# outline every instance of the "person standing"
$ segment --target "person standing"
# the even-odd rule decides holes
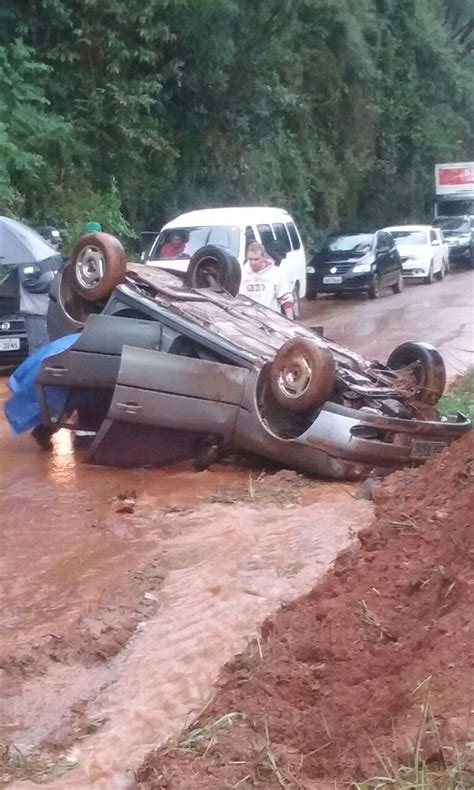
[[[42,261],[18,266],[20,291],[20,313],[24,320],[27,338],[29,355],[49,341],[46,318],[49,304],[49,289],[54,276],[61,267],[63,262],[62,256],[57,253]]]
[[[240,288],[240,293],[269,308],[278,312],[283,312],[286,317],[290,319],[294,318],[292,293],[283,271],[267,258],[264,246],[255,241],[249,244],[247,250],[247,262],[244,267]]]

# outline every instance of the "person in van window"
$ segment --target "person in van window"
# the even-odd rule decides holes
[[[269,308],[282,313],[288,318],[293,319],[293,300],[291,290],[282,270],[275,266],[273,262],[266,257],[265,247],[257,242],[253,242],[248,245],[246,257],[247,261],[243,269],[240,293]]]
[[[168,241],[164,243],[159,255],[161,259],[175,259],[180,257],[185,250],[186,242],[182,234],[177,232],[171,234]]]
[[[53,255],[42,261],[18,266],[20,289],[20,312],[24,321],[27,338],[29,355],[49,341],[46,318],[49,304],[49,289],[52,281],[64,262],[63,257],[52,250]]]

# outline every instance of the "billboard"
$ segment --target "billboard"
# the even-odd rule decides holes
[[[436,195],[460,194],[458,195],[474,193],[474,162],[463,162],[459,163],[446,163],[435,165],[436,191]]]

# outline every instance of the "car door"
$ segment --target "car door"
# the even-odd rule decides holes
[[[387,234],[379,231],[376,235],[375,248],[376,268],[380,278],[380,285],[383,287],[389,285],[393,282],[393,269],[391,266],[391,258]]]
[[[150,464],[157,465],[194,457],[200,441],[205,437],[214,436],[221,442],[231,441],[250,372],[245,368],[172,354],[124,346],[122,353],[121,364],[107,417],[102,425],[90,450],[91,457],[97,462],[118,465]]]

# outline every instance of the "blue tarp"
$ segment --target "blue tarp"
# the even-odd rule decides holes
[[[13,396],[6,401],[4,408],[5,414],[14,433],[19,434],[32,429],[42,423],[41,412],[36,391],[36,378],[42,361],[71,347],[80,335],[78,332],[58,339],[43,346],[26,359],[9,378],[8,385]],[[59,414],[66,401],[69,393],[68,389],[53,387],[48,387],[44,390],[50,414]]]

